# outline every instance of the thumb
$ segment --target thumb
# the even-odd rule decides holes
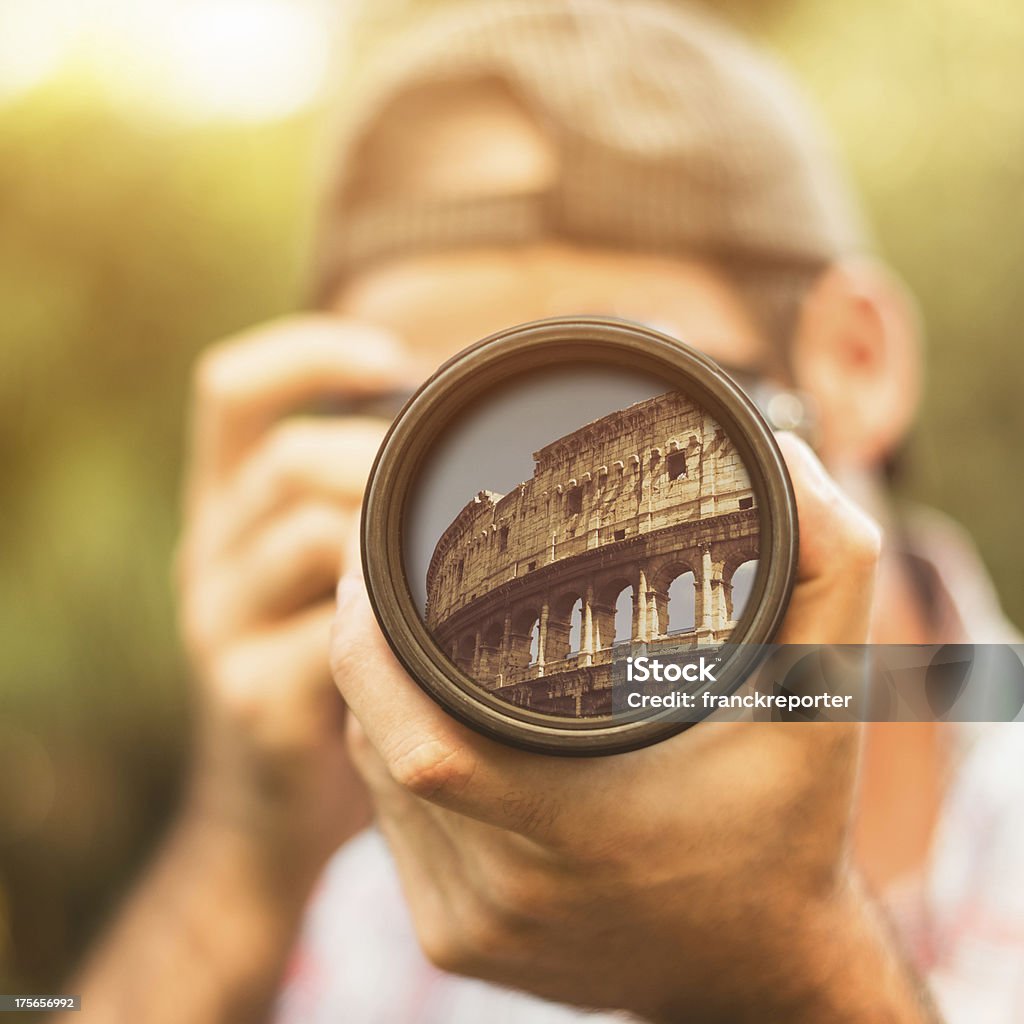
[[[783,433],[777,438],[791,476],[797,503],[800,534],[800,551],[796,585],[778,642],[798,644],[858,644],[867,642],[875,578],[881,544],[881,533],[877,524],[838,487],[808,445],[794,435]]]

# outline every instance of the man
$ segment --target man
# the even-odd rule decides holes
[[[658,1020],[931,1021],[928,998],[867,892],[923,873],[945,793],[946,737],[932,726],[872,730],[855,818],[858,735],[848,727],[708,723],[649,749],[602,760],[564,761],[503,749],[448,720],[397,667],[368,610],[356,553],[359,498],[385,423],[363,417],[303,418],[294,415],[322,396],[358,398],[412,386],[445,357],[499,327],[555,313],[607,313],[657,324],[725,362],[801,388],[820,408],[820,459],[790,436],[780,438],[797,492],[802,540],[799,578],[781,642],[907,642],[963,639],[970,626],[923,550],[922,531],[895,521],[880,475],[913,418],[920,373],[916,317],[894,278],[864,256],[864,238],[818,132],[778,72],[717,24],[667,3],[460,4],[392,44],[355,97],[325,207],[317,294],[323,313],[277,322],[214,348],[197,370],[192,463],[179,568],[184,634],[199,677],[200,730],[190,798],[150,873],[82,978],[83,1005],[96,1021],[253,1021],[275,1004],[281,1020],[573,1020],[585,1006]],[[944,937],[911,912],[905,933],[937,962]],[[976,587],[975,611],[987,611],[984,639],[1005,639],[996,609]],[[326,640],[339,564],[338,607],[329,675]],[[1004,970],[1019,968],[1021,949],[1011,938],[1000,951]],[[372,809],[388,842],[364,831]],[[863,509],[880,522],[890,543],[879,558],[878,530]],[[312,891],[304,936],[285,970]],[[1016,736],[1001,756],[1020,761]],[[956,972],[955,949],[939,965]]]

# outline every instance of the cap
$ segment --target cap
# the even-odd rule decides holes
[[[819,268],[839,256],[866,248],[863,223],[825,133],[791,82],[771,59],[708,14],[677,3],[606,0],[479,0],[450,6],[405,26],[375,53],[347,97],[324,198],[315,257],[314,295],[323,302],[354,269],[399,254],[477,244],[516,243],[557,238],[708,257],[732,267]],[[361,152],[400,96],[427,84],[472,83],[498,79],[521,101],[550,140],[556,155],[556,172],[543,188],[499,194],[383,195],[355,187]]]

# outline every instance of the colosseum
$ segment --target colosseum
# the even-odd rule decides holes
[[[612,668],[628,655],[712,647],[727,641],[734,624],[733,581],[741,565],[749,578],[757,563],[759,515],[747,472],[737,451],[715,419],[675,390],[597,419],[535,452],[533,476],[505,495],[480,490],[461,510],[437,541],[427,572],[426,624],[453,661],[479,684],[511,703],[550,714],[597,718],[611,713]]]

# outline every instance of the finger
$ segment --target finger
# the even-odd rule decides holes
[[[349,714],[346,725],[346,740],[351,759],[370,790],[382,814],[403,821],[412,813],[430,820],[434,828],[440,831],[455,851],[466,849],[471,843],[479,848],[482,837],[500,834],[505,842],[520,840],[520,836],[505,832],[496,833],[493,827],[415,796],[395,782],[384,760],[369,740],[358,719],[354,714]],[[463,871],[471,871],[474,865],[466,864]],[[450,854],[449,859],[458,859],[458,852]]]
[[[777,436],[794,486],[800,529],[800,551],[796,584],[784,624],[778,638],[778,643],[865,643],[869,629],[874,580],[881,544],[880,530],[873,520],[840,489],[808,446],[794,435],[785,433]]]
[[[307,608],[270,629],[253,635],[244,643],[232,645],[217,661],[215,668],[217,698],[214,707],[246,726],[240,733],[259,741],[264,747],[278,750],[293,749],[298,753],[308,753],[310,738],[340,732],[344,725],[345,708],[330,680],[328,649],[333,602],[324,602]],[[296,699],[296,694],[303,691],[316,699]]]
[[[333,395],[365,395],[398,388],[412,389],[422,377],[422,367],[416,367],[389,333],[368,325],[339,322],[334,316],[306,315],[272,323],[215,347],[203,357],[197,369],[193,421],[193,471],[189,486],[190,493],[229,471],[271,422],[317,397]]]
[[[331,593],[337,581],[340,561],[349,534],[355,527],[355,514],[324,503],[308,503],[297,508],[257,533],[243,551],[221,565],[197,586],[189,605],[191,634],[213,640],[217,635],[234,634],[255,625],[264,624],[287,617],[309,604],[323,599]]]
[[[347,419],[286,421],[268,434],[242,464],[234,480],[218,492],[202,522],[194,545],[196,556],[216,558],[237,548],[256,529],[291,505],[313,501],[354,508],[361,503],[368,474],[386,428],[385,424],[375,420]]]

